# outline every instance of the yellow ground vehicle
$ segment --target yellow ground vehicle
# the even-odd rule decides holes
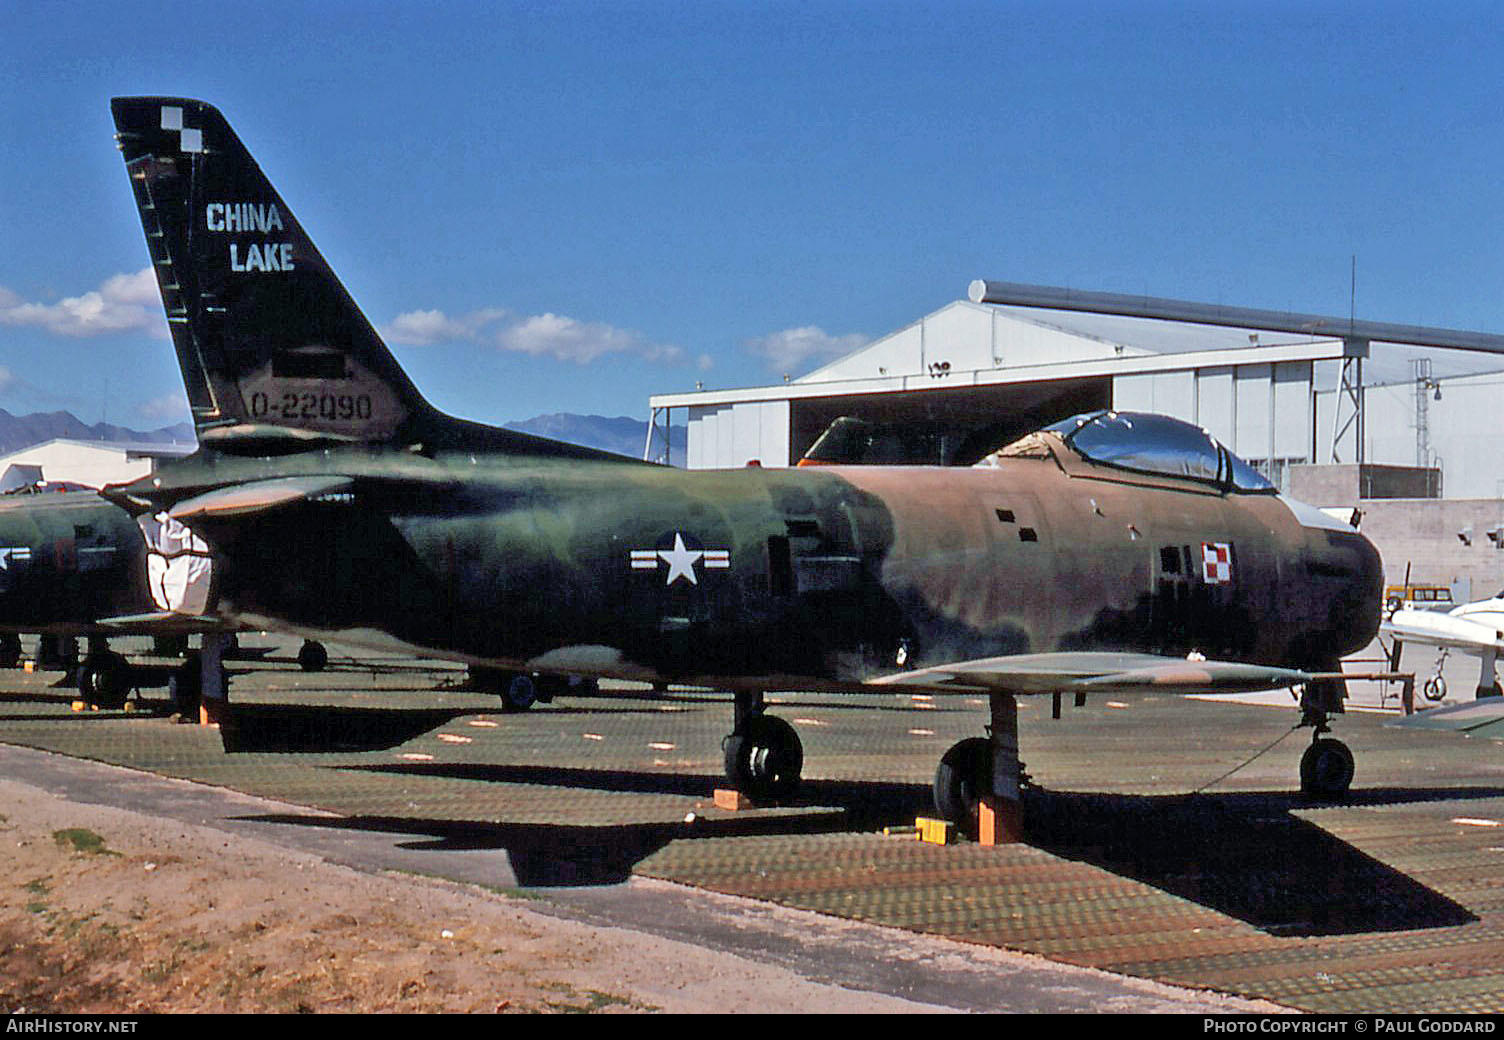
[[[1384,593],[1385,610],[1391,612],[1401,609],[1449,611],[1455,606],[1449,586],[1408,583],[1386,586]]]

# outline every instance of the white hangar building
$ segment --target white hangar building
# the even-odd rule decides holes
[[[1427,500],[1429,542],[1385,553],[1391,571],[1434,557],[1437,545],[1473,549],[1496,524],[1504,545],[1504,453],[1493,450],[1504,438],[1504,336],[997,282],[976,282],[969,295],[808,374],[768,386],[654,395],[647,455],[662,458],[663,430],[671,423],[688,427],[687,459],[668,460],[694,468],[793,465],[836,418],[850,415],[871,424],[872,461],[963,464],[1036,427],[1082,411],[1104,408],[1161,412],[1198,423],[1282,487],[1320,506],[1348,508],[1376,500]],[[1496,588],[1504,584],[1504,550],[1446,562],[1431,580],[1471,579]],[[1434,500],[1442,498],[1471,503],[1454,518]],[[1396,525],[1395,538],[1419,529],[1412,515]]]
[[[656,447],[669,421],[688,426],[688,458],[671,460],[695,468],[792,465],[835,418],[849,414],[873,422],[996,431],[996,448],[1016,434],[1093,407],[1155,411],[1194,421],[1283,485],[1290,465],[1318,463],[1365,463],[1439,470],[1447,497],[1497,496],[1504,491],[1504,457],[1476,449],[1504,431],[1504,337],[1038,287],[978,282],[1014,291],[1009,297],[1165,313],[1174,310],[1201,319],[1138,316],[1049,306],[956,301],[804,376],[769,386],[655,395],[650,399]],[[1470,344],[1466,349],[1380,339],[1381,335]],[[1281,331],[1272,325],[1305,326],[1312,331]]]
[[[158,459],[187,456],[197,445],[166,442],[88,441],[63,438],[57,438],[0,456],[0,475],[12,465],[40,468],[42,480],[79,483],[93,488],[136,479],[152,472]]]

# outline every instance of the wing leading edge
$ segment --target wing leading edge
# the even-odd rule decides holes
[[[1210,692],[1253,692],[1300,685],[1314,678],[1310,673],[1289,669],[1235,662],[1173,658],[1147,654],[1085,652],[1014,655],[965,661],[886,676],[867,681],[869,685],[939,693],[1008,693],[1022,696],[1070,692],[1091,693],[1144,693],[1174,695]]]
[[[1496,627],[1453,613],[1444,614],[1415,610],[1397,610],[1381,626],[1381,633],[1400,640],[1471,651],[1475,653],[1486,650],[1504,650],[1504,634]]]

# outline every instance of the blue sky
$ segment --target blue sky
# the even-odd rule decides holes
[[[1356,313],[1370,319],[1504,332],[1504,64],[1496,59],[1504,18],[1495,5],[1360,3],[458,3],[58,4],[0,0],[0,404],[12,412],[61,409],[142,429],[187,417],[124,173],[112,143],[108,99],[120,93],[200,96],[221,108],[423,391],[442,409],[496,423],[559,410],[645,416],[650,392],[758,384],[801,372],[958,298],[977,277],[1345,315],[1356,256]]]

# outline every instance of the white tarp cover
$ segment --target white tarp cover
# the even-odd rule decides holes
[[[143,515],[137,518],[148,547],[148,580],[153,600],[161,609],[188,615],[200,615],[207,612],[212,572],[212,560],[207,544],[186,526],[164,512],[153,516]]]

